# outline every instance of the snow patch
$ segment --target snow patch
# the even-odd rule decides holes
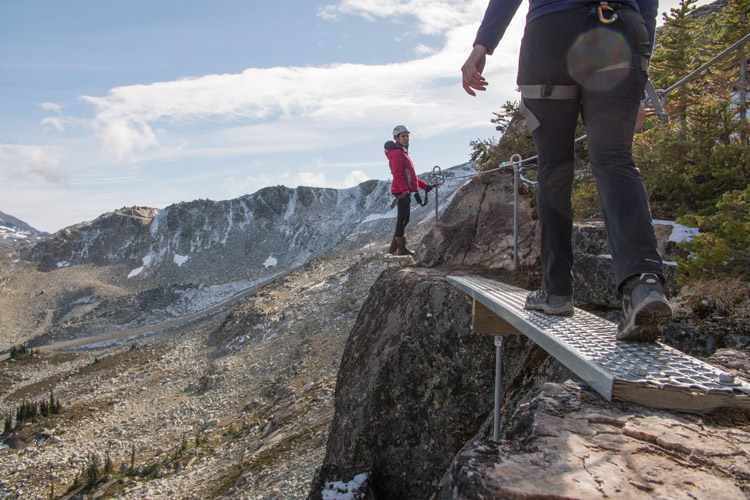
[[[61,261],[56,264],[57,268],[71,267],[70,266],[70,262],[66,261]]]
[[[273,267],[277,265],[278,261],[273,255],[269,255],[269,256],[265,261],[263,264],[264,267]]]
[[[145,267],[149,265],[152,259],[152,258],[151,254],[149,254],[142,258],[142,266],[135,269],[130,272],[127,277],[130,278],[138,275],[143,271]]]
[[[669,238],[670,242],[680,243],[692,241],[694,237],[700,233],[699,229],[682,225],[673,221],[657,220],[652,221],[657,224],[672,226],[672,231]]]
[[[385,213],[377,214],[372,214],[365,218],[362,222],[363,223],[379,220],[386,219],[397,218],[397,209],[395,206],[394,208]]]
[[[181,267],[189,258],[189,256],[184,256],[177,254],[175,254],[173,260],[175,264],[179,267]]]
[[[340,481],[326,482],[325,487],[321,492],[323,500],[355,500],[362,497],[363,493],[359,490],[368,478],[368,473],[363,473],[354,477],[351,482],[345,483]]]

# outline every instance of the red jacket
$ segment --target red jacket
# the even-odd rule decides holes
[[[396,194],[408,192],[415,192],[421,189],[426,189],[427,185],[416,176],[415,169],[407,151],[400,145],[393,141],[389,141],[385,143],[385,153],[389,161],[390,168],[393,178],[391,193]]]

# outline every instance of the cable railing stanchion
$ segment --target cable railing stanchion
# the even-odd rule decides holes
[[[520,154],[514,154],[510,159],[511,163],[513,163],[514,181],[514,202],[513,221],[514,243],[514,270],[518,269],[518,242],[519,220],[518,212],[519,198],[519,169],[523,159]]]

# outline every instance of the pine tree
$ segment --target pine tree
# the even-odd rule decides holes
[[[678,81],[686,73],[686,69],[691,69],[699,66],[698,54],[696,40],[696,34],[699,30],[697,21],[690,15],[695,9],[694,5],[697,0],[681,0],[678,8],[672,8],[669,14],[664,14],[665,25],[651,60],[652,81],[657,88],[666,89]],[[691,84],[686,84],[674,90],[669,96],[668,109],[670,116],[677,120],[680,128],[680,137],[685,138],[687,134],[687,108],[693,103]]]
[[[749,88],[747,61],[750,56],[750,43],[746,42],[739,48],[726,58],[727,67],[736,69],[733,96],[736,100],[740,125],[742,143],[747,146],[749,134],[747,117],[748,99],[747,95]],[[733,44],[750,33],[750,0],[730,0],[723,13],[721,24],[720,40],[728,46]]]

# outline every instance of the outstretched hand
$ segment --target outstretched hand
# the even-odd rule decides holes
[[[481,45],[475,45],[471,53],[461,69],[463,80],[462,84],[465,91],[472,96],[476,96],[474,90],[485,91],[488,83],[482,75],[486,61],[487,49]]]

